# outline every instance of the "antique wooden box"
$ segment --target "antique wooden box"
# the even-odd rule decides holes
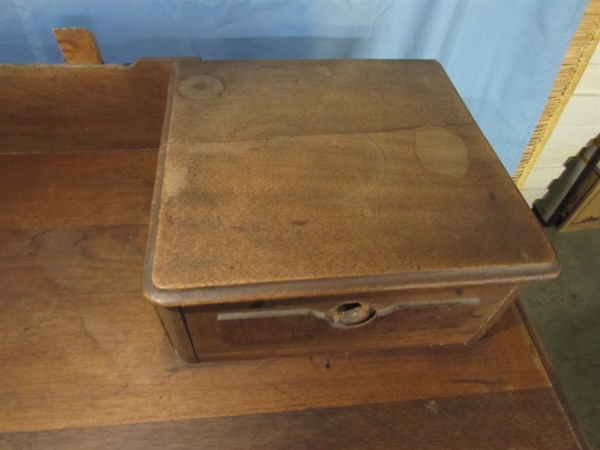
[[[156,182],[144,280],[145,294],[154,305],[174,348],[187,362],[415,346],[467,343],[482,336],[516,296],[523,282],[555,276],[559,265],[546,236],[438,63],[433,61],[391,60],[327,60],[211,61],[181,60],[173,66]]]

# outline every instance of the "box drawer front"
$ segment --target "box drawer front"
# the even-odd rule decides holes
[[[373,294],[333,297],[322,299],[297,299],[271,303],[256,302],[243,305],[182,308],[190,337],[199,360],[222,359],[354,350],[463,343],[476,336],[499,308],[514,296],[515,285],[489,285],[461,288],[392,292]]]

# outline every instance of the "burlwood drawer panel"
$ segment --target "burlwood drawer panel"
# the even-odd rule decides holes
[[[183,308],[183,312],[193,346],[200,360],[220,359],[234,355],[241,358],[259,356],[264,352],[286,355],[305,353],[309,349],[316,352],[356,350],[410,346],[465,343],[482,331],[490,317],[514,296],[516,285],[504,284],[430,290],[403,291],[338,297],[315,300],[298,299],[276,302],[239,304],[231,306],[193,307]],[[351,326],[336,321],[332,317],[341,307],[358,305],[370,307],[371,314],[362,322]]]

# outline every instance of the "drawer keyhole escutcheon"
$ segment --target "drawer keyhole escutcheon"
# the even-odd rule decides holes
[[[328,311],[327,316],[334,326],[335,325],[344,327],[360,325],[365,323],[375,316],[375,311],[367,302],[347,302],[349,303],[344,303]]]

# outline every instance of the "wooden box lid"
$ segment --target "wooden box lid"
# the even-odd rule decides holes
[[[544,233],[438,63],[424,60],[325,60],[200,61],[183,59],[174,66],[159,162],[145,274],[145,292],[152,302],[166,306],[342,294],[372,291],[553,277],[558,267],[556,256]]]

